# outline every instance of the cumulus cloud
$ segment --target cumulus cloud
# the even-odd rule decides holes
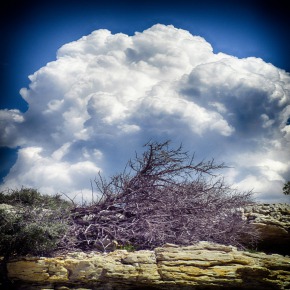
[[[99,172],[108,177],[122,170],[127,160],[149,140],[173,140],[176,144],[183,143],[187,150],[197,153],[198,158],[216,158],[232,167],[226,173],[227,179],[241,190],[253,189],[260,201],[287,201],[282,193],[283,183],[290,178],[289,144],[290,140],[290,77],[288,73],[258,58],[253,57],[241,59],[221,53],[214,54],[210,44],[201,37],[192,35],[187,31],[170,26],[158,24],[146,30],[130,36],[121,33],[113,34],[107,30],[98,30],[76,41],[64,45],[57,51],[57,58],[31,75],[29,88],[22,88],[20,93],[30,106],[25,114],[15,110],[0,110],[1,128],[1,146],[20,147],[17,161],[5,178],[2,187],[33,186],[46,193],[64,192],[73,196],[79,193],[89,197],[91,190],[90,180],[94,179]]]

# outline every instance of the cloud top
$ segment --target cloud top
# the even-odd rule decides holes
[[[241,59],[221,53],[215,54],[210,44],[201,37],[191,35],[188,31],[158,24],[142,32],[131,36],[120,33],[114,34],[107,30],[98,30],[76,41],[64,45],[57,51],[57,58],[31,75],[29,88],[22,88],[20,93],[30,106],[25,114],[15,110],[0,110],[1,146],[20,147],[17,161],[6,177],[1,188],[28,186],[35,187],[47,193],[64,192],[73,196],[82,192],[83,196],[90,196],[90,183],[101,170],[107,177],[123,169],[127,160],[149,139],[182,142],[188,150],[194,151],[202,158],[215,157],[233,167],[226,173],[229,181],[243,190],[254,189],[258,199],[265,201],[283,201],[282,188],[284,182],[290,178],[289,144],[290,140],[290,78],[288,73],[256,57]]]

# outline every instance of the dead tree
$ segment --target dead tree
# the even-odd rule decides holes
[[[101,196],[97,202],[89,206],[74,208],[73,213],[74,224],[73,233],[78,241],[74,245],[82,250],[95,249],[102,251],[109,251],[119,247],[130,245],[137,249],[151,249],[169,242],[181,245],[188,245],[201,240],[205,240],[242,247],[242,241],[247,233],[254,240],[256,236],[254,229],[241,217],[239,209],[253,202],[251,192],[239,192],[226,185],[223,179],[215,173],[218,169],[226,168],[224,164],[216,164],[214,160],[195,163],[194,157],[183,151],[182,145],[175,149],[170,147],[170,140],[163,143],[151,142],[146,144],[147,150],[140,156],[136,154],[135,159],[130,161],[123,172],[112,177],[108,183],[100,174],[95,182]]]

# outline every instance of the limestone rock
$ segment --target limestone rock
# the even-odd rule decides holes
[[[260,240],[257,246],[259,250],[265,251],[269,253],[277,253],[285,255],[287,254],[290,255],[290,204],[255,204],[242,210],[243,217],[253,224],[259,230],[260,234]]]
[[[252,253],[238,250],[234,247],[205,242],[200,242],[195,245],[183,247],[169,244],[163,247],[157,248],[153,251],[146,250],[131,252],[124,250],[119,250],[109,253],[103,253],[93,252],[89,253],[77,252],[58,257],[28,258],[19,259],[8,263],[8,275],[17,289],[31,289],[35,290],[54,289],[102,289],[106,290],[121,289],[206,289],[290,289],[290,257],[275,254],[269,255],[262,253]]]

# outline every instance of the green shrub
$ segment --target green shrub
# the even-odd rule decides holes
[[[50,209],[56,209],[60,207],[65,208],[69,208],[73,205],[60,197],[62,196],[57,194],[52,196],[48,195],[43,195],[39,193],[36,189],[28,188],[22,188],[19,190],[10,190],[7,192],[0,192],[0,204],[2,203],[6,204],[13,205],[17,204],[25,206],[33,206],[45,208]]]
[[[132,252],[136,251],[136,247],[133,245],[128,243],[124,245],[120,245],[116,248],[123,250],[127,250],[128,252]]]
[[[41,255],[48,254],[57,248],[69,228],[70,218],[70,210],[72,206],[69,202],[61,199],[59,195],[54,196],[42,195],[34,189],[24,188],[20,190],[16,190],[5,193],[0,192],[0,255],[7,257],[15,255],[26,255],[24,254]]]
[[[290,181],[289,181],[285,183],[283,187],[283,193],[286,195],[290,195]]]

